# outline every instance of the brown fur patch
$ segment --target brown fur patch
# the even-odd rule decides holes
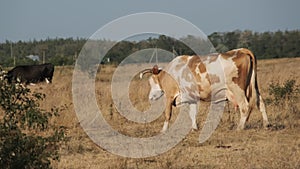
[[[217,54],[214,54],[210,55],[209,59],[209,63],[214,62],[218,59],[219,54],[215,53]]]
[[[199,57],[195,55],[191,57],[188,63],[188,66],[190,70],[195,70],[195,69],[197,66],[200,61],[201,63],[201,61],[200,57]]]
[[[246,90],[246,88],[248,84],[246,84],[248,77],[250,65],[250,61],[249,56],[241,52],[237,52],[237,53],[236,57],[233,58],[233,62],[234,61],[236,66],[238,69],[238,77],[235,77],[232,79],[234,83],[235,83],[241,87],[241,89]],[[251,69],[250,71],[252,71]]]
[[[207,72],[206,67],[202,62],[201,62],[198,67],[200,72],[200,73],[204,73]]]
[[[206,68],[204,64],[202,62],[199,56],[192,56],[192,57],[189,61],[188,66],[191,71],[194,75],[196,75],[196,71],[197,65],[200,72],[201,73],[202,73],[206,72]]]
[[[196,71],[197,67],[199,69],[200,73],[202,73],[206,72],[206,68],[199,56],[196,56],[196,55],[192,57],[189,61],[188,66],[193,75],[193,78],[197,81],[195,82],[200,83],[201,81],[201,77]],[[194,87],[195,91],[203,91],[202,87],[200,86],[202,85],[197,85],[197,88]]]
[[[154,83],[159,84],[159,80],[158,75],[154,75],[154,73],[152,76]]]
[[[211,85],[216,84],[214,83],[219,83],[220,81],[220,77],[218,75],[214,74],[207,74],[206,78],[207,78]]]
[[[184,56],[180,56],[182,57],[180,58],[182,62],[187,63],[188,59],[190,56],[186,55],[182,55]]]
[[[251,83],[250,83],[248,88],[246,98],[247,96],[247,98],[249,102],[251,97],[252,99],[252,87]]]
[[[164,71],[162,71],[159,75],[160,83],[162,84],[160,84],[162,89],[165,93],[167,98],[170,99],[175,99],[175,94],[179,91],[177,82],[176,81],[172,76]]]
[[[227,59],[236,55],[237,52],[234,50],[232,50],[221,54],[221,58],[222,57],[225,59]]]

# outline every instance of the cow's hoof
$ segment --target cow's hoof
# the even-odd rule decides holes
[[[197,132],[199,130],[197,129],[192,128],[193,133],[194,132]]]
[[[264,123],[263,127],[264,125],[264,129],[269,130],[272,126],[269,122],[268,123]]]
[[[241,126],[239,125],[236,130],[239,131],[240,131],[244,130],[244,126]]]
[[[198,129],[197,125],[193,125],[192,127],[192,131],[197,131]]]
[[[162,129],[161,132],[162,133],[166,132],[168,128],[169,122],[167,121],[165,121]]]
[[[165,133],[167,129],[163,129],[159,132],[164,133]]]
[[[268,121],[264,121],[263,124],[264,128],[266,128],[266,129],[270,127],[271,127],[271,125]]]

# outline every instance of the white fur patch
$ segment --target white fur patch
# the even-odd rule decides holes
[[[162,129],[161,132],[165,132],[168,128],[169,122],[165,121]]]
[[[189,110],[190,108],[189,113],[192,123],[192,128],[196,130],[198,130],[197,124],[196,121],[196,117],[198,112],[197,109],[197,104],[190,104],[189,108]]]
[[[48,85],[50,82],[46,77],[45,80]]]

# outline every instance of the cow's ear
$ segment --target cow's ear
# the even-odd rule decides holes
[[[162,69],[159,69],[157,65],[153,65],[155,66],[152,68],[152,73],[155,75],[159,74],[161,70]]]

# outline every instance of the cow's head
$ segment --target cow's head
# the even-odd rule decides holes
[[[5,71],[0,67],[0,80],[5,80],[3,79],[7,78],[7,72]]]
[[[158,100],[162,95],[163,97],[164,92],[161,87],[159,76],[161,69],[156,65],[151,69],[147,69],[143,70],[140,74],[140,78],[142,78],[144,74],[149,73],[153,74],[152,75],[149,79],[149,83],[151,88],[149,94],[149,100],[153,101],[154,100]]]

